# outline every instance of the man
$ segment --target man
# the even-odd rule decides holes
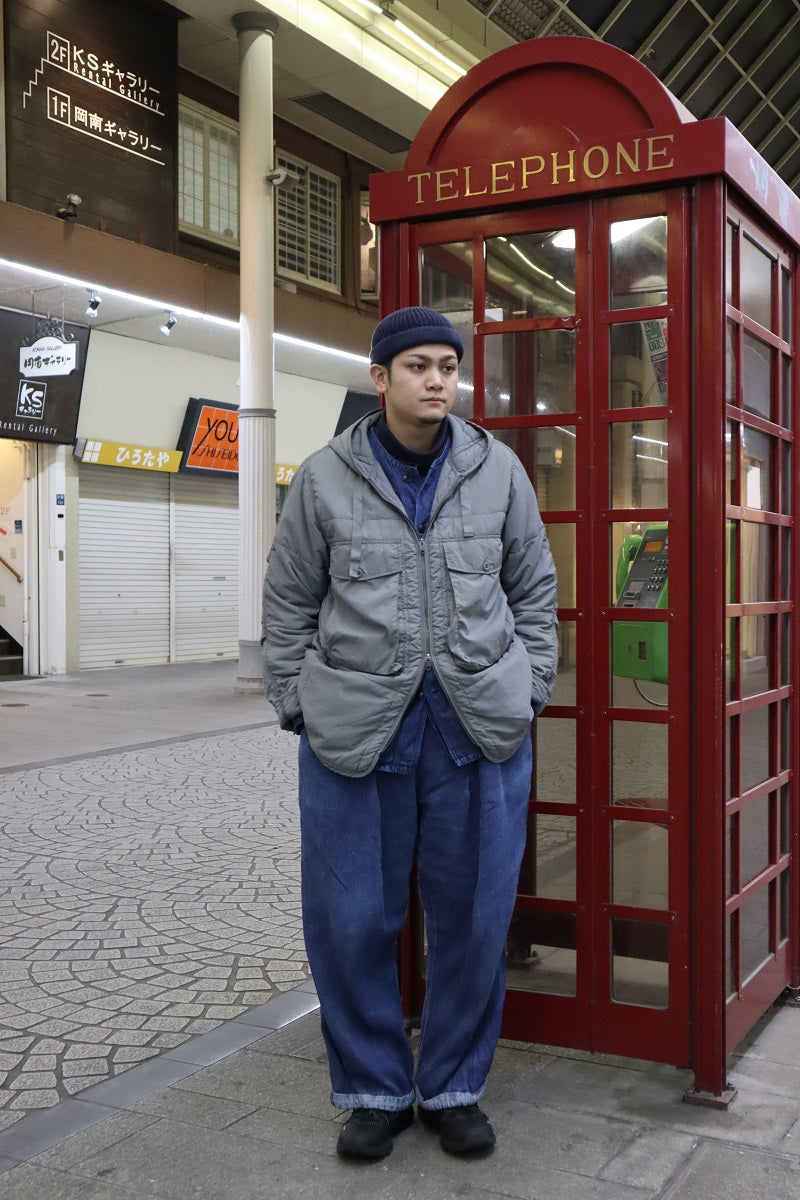
[[[340,1155],[378,1159],[392,1151],[393,1137],[413,1123],[415,1098],[421,1120],[452,1154],[488,1152],[496,1142],[491,1124],[478,1106],[499,1035],[505,983],[505,943],[524,845],[531,772],[530,721],[546,705],[557,671],[555,569],[531,484],[515,455],[481,428],[451,415],[464,345],[453,325],[439,312],[413,306],[384,317],[373,334],[370,375],[386,407],[361,419],[302,464],[290,488],[269,558],[264,593],[265,687],[284,728],[300,732],[299,765],[304,933],[311,969],[318,991],[335,1107],[353,1110],[338,1139]],[[397,980],[396,941],[406,917],[410,873],[416,860],[427,935],[426,996],[416,1070],[404,1026]]]

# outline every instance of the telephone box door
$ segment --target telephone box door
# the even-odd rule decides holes
[[[408,301],[442,310],[462,332],[466,348],[455,411],[480,423],[517,452],[534,484],[559,573],[560,674],[551,703],[532,729],[535,763],[525,856],[507,950],[506,1036],[686,1064],[689,1053],[689,497],[689,380],[685,246],[687,198],[681,189],[420,224],[410,228]],[[405,998],[411,1011],[421,1006],[422,938]]]

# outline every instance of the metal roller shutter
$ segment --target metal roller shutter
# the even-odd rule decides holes
[[[178,661],[209,659],[220,657],[233,658],[238,656],[238,497],[236,481],[186,476],[172,476],[172,541],[173,601],[173,660]]]
[[[80,668],[163,663],[169,662],[169,478],[158,473],[92,466],[82,468],[80,478]]]

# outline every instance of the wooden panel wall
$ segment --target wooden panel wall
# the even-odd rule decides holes
[[[177,239],[176,175],[177,110],[177,21],[173,11],[129,0],[4,0],[8,200],[52,215],[71,192],[81,196],[77,223],[174,253]]]

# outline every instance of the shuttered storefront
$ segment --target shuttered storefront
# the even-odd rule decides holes
[[[84,465],[80,475],[80,665],[82,669],[120,665],[142,665],[238,656],[237,599],[237,489],[234,481],[194,478],[130,469]]]

